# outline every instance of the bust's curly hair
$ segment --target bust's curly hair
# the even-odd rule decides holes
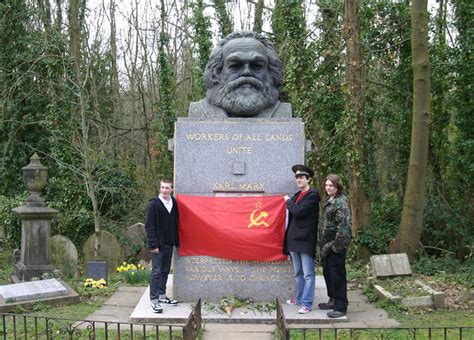
[[[212,52],[207,63],[204,75],[204,80],[207,90],[219,83],[219,76],[224,63],[222,50],[223,46],[233,39],[242,38],[253,38],[261,42],[266,47],[269,64],[269,71],[272,78],[274,86],[278,88],[282,85],[283,72],[281,60],[277,54],[273,45],[266,37],[259,33],[250,31],[238,31],[230,34],[220,41],[217,46]]]

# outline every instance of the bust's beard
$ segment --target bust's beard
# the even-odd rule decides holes
[[[257,115],[266,109],[274,105],[278,101],[279,91],[268,81],[262,82],[252,77],[242,77],[225,84],[218,84],[212,88],[208,89],[206,97],[210,103],[222,109],[231,116],[244,117],[251,117]]]

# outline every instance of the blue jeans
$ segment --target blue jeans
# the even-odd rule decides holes
[[[173,251],[173,246],[160,246],[159,249],[160,249],[159,253],[152,253],[152,267],[150,287],[150,300],[154,300],[166,297],[166,287],[167,281],[171,266],[171,262]]]
[[[290,252],[292,260],[296,285],[296,303],[308,308],[312,309],[313,302],[314,296],[315,285],[315,281],[314,258],[308,254],[296,252]]]

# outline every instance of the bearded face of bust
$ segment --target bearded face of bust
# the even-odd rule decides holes
[[[266,109],[271,107],[278,101],[279,93],[278,88],[279,84],[275,84],[275,80],[271,73],[268,48],[263,43],[256,39],[251,37],[234,38],[222,46],[221,54],[221,71],[217,73],[212,87],[208,87],[206,97],[210,103],[222,109],[231,116],[244,117],[252,117],[257,115]]]

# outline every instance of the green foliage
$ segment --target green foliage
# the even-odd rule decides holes
[[[426,248],[427,254],[435,255],[439,255],[446,252],[456,254],[459,260],[465,260],[471,255],[474,242],[474,236],[472,232],[472,224],[466,215],[465,206],[456,206],[450,207],[442,197],[438,196],[433,196],[428,198],[425,206],[424,227],[421,242],[425,245],[430,245],[435,248]]]
[[[203,0],[197,0],[191,4],[193,12],[193,25],[195,33],[193,36],[193,44],[198,47],[196,49],[198,58],[198,62],[195,68],[194,77],[197,86],[197,98],[201,98],[205,93],[205,87],[203,79],[204,73],[212,48],[211,25],[210,18],[204,14],[204,4]]]
[[[398,192],[402,193],[407,171],[410,143],[412,99],[412,81],[410,35],[411,29],[409,4],[402,2],[396,2],[382,1],[378,2],[361,2],[360,16],[361,20],[361,34],[364,46],[367,73],[366,88],[366,115],[370,124],[367,128],[368,138],[367,137],[369,155],[373,157],[366,176],[370,178],[369,182],[373,188],[380,188],[379,192],[373,190],[372,195],[376,200],[391,192]]]
[[[223,0],[212,0],[213,5],[215,9],[217,17],[217,21],[219,26],[220,37],[224,37],[231,33],[233,30],[233,25],[230,19],[229,13],[227,11],[225,5],[225,1]]]
[[[157,118],[155,125],[157,132],[157,142],[156,149],[158,150],[157,167],[161,170],[163,175],[159,177],[165,176],[169,177],[172,172],[172,160],[168,151],[168,139],[173,137],[174,123],[176,119],[176,104],[174,100],[175,96],[174,92],[175,82],[174,70],[171,63],[171,57],[167,54],[167,49],[169,42],[169,36],[163,28],[160,33],[159,39],[157,77],[159,81],[159,100],[156,104]],[[163,5],[160,10],[162,22],[165,23],[167,14]]]
[[[355,244],[358,247],[365,247],[369,249],[370,254],[382,254],[387,253],[389,243],[395,236],[397,232],[399,223],[402,206],[399,198],[396,194],[392,193],[387,195],[380,201],[373,204],[371,211],[371,225],[366,229],[359,231]]]
[[[15,213],[10,210],[13,208],[18,207],[23,205],[27,196],[25,192],[23,192],[16,197],[10,198],[4,196],[0,196],[0,223],[4,228],[4,236],[8,246],[13,249],[20,247],[21,233],[21,221]]]
[[[126,284],[132,285],[136,285],[138,284],[142,285],[144,284],[148,285],[150,283],[151,273],[150,269],[146,268],[139,264],[135,265],[132,263],[123,262],[122,265],[117,268],[117,271]]]
[[[467,261],[461,261],[451,254],[445,253],[440,256],[432,256],[420,255],[412,265],[413,270],[424,275],[435,276],[437,280],[446,281],[450,283],[459,283],[471,288],[474,287],[474,283],[472,279],[474,276],[474,263],[472,258]]]

